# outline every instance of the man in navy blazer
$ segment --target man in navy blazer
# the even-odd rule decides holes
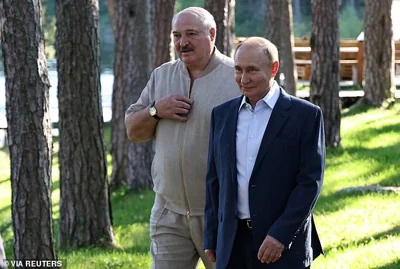
[[[212,112],[206,185],[206,192],[204,249],[211,261],[216,262],[217,269],[297,269],[310,268],[312,261],[323,252],[314,222],[312,212],[322,188],[325,163],[325,144],[323,118],[320,108],[304,100],[288,95],[274,80],[279,67],[277,47],[265,38],[251,37],[240,43],[235,53],[235,78],[243,95],[214,108]]]

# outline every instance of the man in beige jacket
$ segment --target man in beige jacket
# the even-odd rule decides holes
[[[143,90],[137,102],[127,109],[125,120],[128,135],[131,142],[143,142],[155,139],[155,154],[152,166],[152,176],[154,184],[155,200],[150,219],[151,253],[153,261],[152,269],[195,269],[200,257],[207,269],[215,267],[206,256],[203,247],[206,166],[208,147],[210,119],[212,108],[240,94],[239,89],[234,80],[233,60],[222,54],[215,48],[216,26],[213,16],[203,8],[187,8],[173,17],[172,24],[173,39],[179,59],[162,65],[153,71],[147,85]]]

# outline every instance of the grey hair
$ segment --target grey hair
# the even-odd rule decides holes
[[[216,24],[215,20],[213,16],[210,12],[203,8],[199,7],[189,7],[174,15],[174,16],[172,20],[172,27],[174,26],[178,18],[181,14],[186,14],[188,13],[193,15],[200,19],[202,21],[206,31],[209,35],[209,31],[213,28],[216,29]]]
[[[258,46],[262,48],[265,55],[267,59],[267,64],[270,65],[277,61],[279,62],[279,55],[278,50],[275,44],[274,44],[270,41],[264,38],[260,37],[250,37],[239,43],[236,49],[235,54],[236,56],[237,51],[244,45]]]

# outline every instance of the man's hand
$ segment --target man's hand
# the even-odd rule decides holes
[[[172,119],[180,121],[187,121],[189,112],[193,103],[191,99],[181,95],[168,95],[156,101],[155,106],[158,116],[163,119]]]
[[[216,262],[216,252],[215,250],[207,249],[206,248],[205,252],[208,257],[209,258],[211,262]]]
[[[263,263],[267,263],[276,262],[281,256],[282,252],[284,249],[284,245],[274,238],[268,235],[267,235],[259,249],[259,251],[257,256],[259,260]]]

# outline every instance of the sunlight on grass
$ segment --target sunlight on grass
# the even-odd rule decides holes
[[[356,114],[348,113],[342,119],[342,147],[335,149],[328,149],[324,186],[315,209],[315,219],[325,251],[325,256],[319,257],[313,265],[312,269],[400,269],[400,194],[352,194],[340,191],[346,188],[376,184],[387,186],[400,186],[400,118],[400,105],[390,110],[361,108]],[[68,252],[57,250],[60,258],[67,259],[69,269],[127,268],[140,269],[150,268],[151,260],[149,249],[150,242],[149,233],[149,217],[155,194],[150,190],[139,193],[129,192],[123,189],[118,189],[111,194],[115,238],[121,249],[106,250],[89,248]],[[4,240],[8,257],[12,257],[11,191],[8,153],[0,150],[0,232]],[[60,189],[57,151],[59,147],[55,143],[52,173],[53,187],[52,197],[53,201],[54,233],[56,241],[58,236],[59,206]],[[107,158],[109,177],[111,173],[112,159],[108,153]],[[106,125],[106,143],[110,140],[110,126]],[[198,269],[205,269],[200,261]]]
[[[388,237],[382,240],[377,241],[373,240],[365,244],[353,245],[348,246],[348,248],[340,250],[334,250],[328,253],[324,256],[318,257],[311,268],[322,269],[378,269],[382,268],[389,269],[389,268],[394,269],[400,268],[400,262],[399,255],[400,251],[399,236],[395,236]]]

